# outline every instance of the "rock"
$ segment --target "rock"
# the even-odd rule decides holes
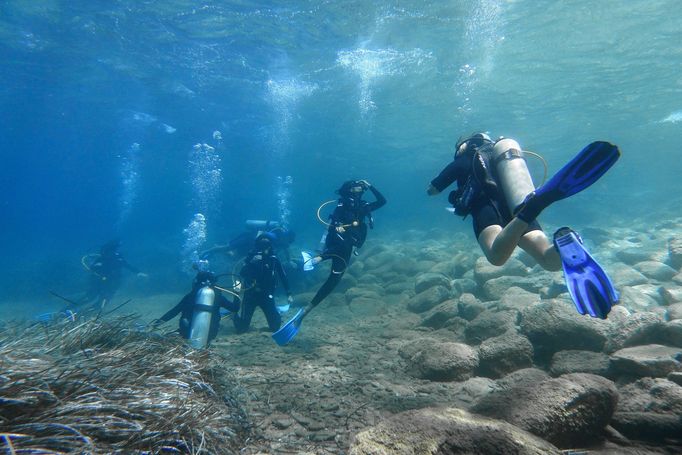
[[[435,381],[463,381],[470,378],[477,367],[479,362],[478,356],[475,350],[465,344],[448,342],[446,343],[436,343],[418,351],[412,356],[406,359],[408,373],[414,377],[424,379]]]
[[[619,304],[631,311],[648,311],[658,306],[658,304],[655,299],[645,293],[630,286],[623,286],[619,288],[620,296]]]
[[[616,263],[609,267],[608,272],[614,283],[616,283],[619,288],[622,286],[633,286],[648,283],[648,279],[641,273],[630,266],[620,263]]]
[[[448,320],[458,316],[458,300],[446,300],[424,314],[421,324],[423,326],[438,329],[444,327]]]
[[[668,305],[667,312],[667,319],[671,321],[673,320],[677,320],[682,319],[682,303],[676,303],[669,306]]]
[[[464,382],[456,383],[451,383],[450,396],[449,404],[459,408],[468,409],[480,399],[499,388],[496,382],[492,379],[480,377],[474,377]]]
[[[674,283],[682,285],[682,271],[681,273],[677,273],[672,279],[672,280]]]
[[[648,331],[648,326],[653,326],[663,321],[663,319],[660,315],[649,312],[644,312],[631,314],[620,306],[616,306],[612,311],[608,319],[611,323],[608,327],[607,341],[604,348],[605,352],[611,353],[623,348],[630,339],[640,335],[637,334]]]
[[[574,447],[588,444],[598,439],[604,429],[608,424],[615,409],[618,397],[617,390],[612,382],[602,377],[589,374],[578,373],[570,374],[536,383],[523,383],[495,391],[485,396],[471,408],[472,412],[510,422],[560,447]]]
[[[670,266],[675,269],[678,270],[682,269],[682,238],[678,237],[669,240],[668,247],[668,254]]]
[[[416,295],[407,301],[407,310],[416,313],[421,313],[427,311],[442,302],[450,298],[450,291],[446,288],[442,286],[437,286],[430,288],[423,292]]]
[[[462,318],[458,317],[454,317],[446,321],[446,324],[441,328],[450,332],[450,337],[454,337],[453,340],[458,341],[465,341],[466,337],[465,336],[466,329],[468,326],[468,321]]]
[[[682,302],[682,288],[678,286],[662,286],[660,289],[660,294],[663,300],[663,305],[671,305],[675,303],[679,303]]]
[[[420,338],[406,342],[399,348],[398,352],[401,357],[406,360],[411,358],[417,355],[420,351],[427,350],[432,346],[439,342],[432,338],[428,338]]]
[[[661,286],[657,284],[648,283],[634,286],[632,288],[648,296],[655,301],[657,305],[663,305],[664,303],[663,298],[661,292]]]
[[[353,438],[348,455],[489,455],[493,453],[523,455],[561,455],[560,451],[549,443],[508,423],[474,415],[456,408],[428,408],[406,412],[396,415],[367,430],[359,433]]]
[[[677,272],[675,269],[659,261],[653,261],[645,261],[635,264],[634,268],[648,278],[660,281],[669,281]]]
[[[620,388],[620,400],[612,421],[612,426],[624,435],[630,438],[650,441],[658,443],[667,438],[679,438],[682,433],[682,387],[666,379],[644,378]]]
[[[511,330],[516,331],[515,327],[518,317],[518,312],[514,311],[495,312],[495,311],[486,310],[477,316],[474,320],[470,322],[466,329],[465,334],[467,342],[473,344],[478,344],[487,339],[504,333]]]
[[[381,301],[381,296],[377,293],[364,287],[356,287],[347,290],[344,294],[344,298],[348,304],[357,298],[364,298],[372,300]]]
[[[553,376],[559,376],[572,373],[588,373],[606,377],[609,377],[610,369],[610,357],[603,353],[589,351],[569,350],[564,350],[554,354],[552,358],[550,370]]]
[[[468,293],[472,294],[477,292],[478,288],[478,284],[474,280],[470,278],[459,278],[452,281],[452,289],[459,294]]]
[[[533,293],[539,293],[543,286],[537,277],[504,276],[488,280],[483,286],[483,295],[489,300],[500,300],[505,294],[510,287],[518,287]]]
[[[408,290],[412,290],[412,286],[409,283],[405,282],[397,282],[399,283],[394,283],[389,285],[385,287],[385,292],[388,294],[400,294]]]
[[[529,272],[529,268],[519,260],[515,258],[511,258],[502,266],[495,266],[491,264],[483,257],[479,257],[475,264],[474,273],[474,280],[481,286],[490,280],[504,276],[527,276]]]
[[[531,306],[539,304],[541,301],[540,295],[512,285],[501,298],[500,301],[495,304],[495,308],[502,310],[512,310],[521,311]]]
[[[284,429],[288,428],[293,424],[293,420],[292,419],[284,418],[279,418],[274,420],[273,419],[272,423],[274,427],[280,429]]]
[[[640,262],[649,260],[653,257],[655,253],[653,250],[640,247],[632,247],[616,251],[616,257],[622,262],[629,265],[633,265]]]
[[[422,273],[416,277],[415,282],[415,293],[418,294],[426,290],[435,286],[442,286],[448,289],[452,287],[449,279],[445,275],[436,273]]]
[[[478,375],[491,378],[498,378],[517,370],[532,366],[533,352],[533,347],[529,340],[524,336],[520,335],[513,331],[494,338],[490,338],[482,342],[478,350],[479,362]]]
[[[469,321],[473,320],[481,313],[486,310],[486,306],[481,303],[474,295],[467,293],[460,295],[457,307],[459,316]]]
[[[572,304],[564,300],[555,299],[531,307],[521,312],[520,330],[522,334],[526,335],[533,345],[537,356],[549,359],[554,352],[565,350],[578,350],[601,351],[607,339],[606,332],[608,325],[605,321],[599,320],[578,314]]]
[[[615,374],[619,374],[624,376],[647,377],[666,377],[670,372],[682,370],[682,351],[678,348],[674,348],[656,344],[621,349],[611,355],[612,364]]]
[[[667,379],[677,384],[682,386],[682,372],[672,372],[668,374]]]
[[[501,388],[506,389],[517,387],[531,387],[536,384],[543,382],[551,378],[545,371],[535,368],[526,368],[524,369],[518,370],[496,381],[497,385]]]
[[[678,320],[667,322],[659,322],[645,326],[640,330],[630,336],[625,342],[625,347],[650,344],[660,344],[677,347],[682,347],[682,320]]]

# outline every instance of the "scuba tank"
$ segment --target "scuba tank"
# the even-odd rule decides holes
[[[197,290],[189,335],[189,342],[192,347],[197,349],[206,348],[208,344],[213,312],[213,308],[215,304],[215,291],[209,286],[205,286]]]
[[[526,196],[535,190],[535,188],[519,144],[513,139],[504,138],[496,142],[491,152],[491,164],[496,173],[498,181],[500,185],[510,212],[514,213],[516,208],[525,200]]]
[[[275,221],[267,220],[246,220],[246,226],[251,229],[255,230],[268,231],[273,228],[279,227],[280,226],[279,222]]]

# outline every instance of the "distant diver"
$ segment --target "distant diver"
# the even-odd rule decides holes
[[[238,301],[231,301],[221,294],[222,288],[217,286],[217,275],[204,269],[198,271],[193,281],[191,291],[183,297],[179,303],[158,319],[151,322],[154,327],[171,320],[180,314],[179,327],[179,333],[181,337],[187,339],[192,347],[199,349],[208,347],[213,339],[217,336],[223,315],[235,314],[239,309]]]
[[[568,290],[579,313],[605,319],[619,297],[606,273],[587,251],[580,236],[568,227],[556,231],[551,243],[536,220],[544,209],[553,203],[577,193],[592,185],[612,167],[621,155],[617,146],[600,141],[589,144],[547,182],[535,189],[520,146],[514,139],[501,138],[494,142],[486,133],[477,133],[458,141],[453,159],[427,187],[427,195],[436,195],[457,180],[457,189],[449,194],[449,202],[453,205],[455,214],[464,217],[472,215],[474,232],[480,246],[488,261],[495,266],[503,265],[510,257],[517,245],[531,255],[544,269],[552,271],[563,269]]]
[[[259,306],[264,314],[271,332],[275,332],[280,328],[282,320],[275,302],[275,292],[277,285],[281,284],[287,295],[288,304],[294,303],[290,290],[288,280],[281,263],[275,254],[273,245],[275,238],[273,233],[264,232],[259,235],[254,242],[252,251],[248,254],[240,271],[243,295],[240,309],[233,319],[236,332],[241,333],[248,332],[255,309]]]
[[[91,310],[100,311],[110,302],[120,286],[121,282],[123,269],[127,269],[143,279],[148,276],[127,262],[120,253],[121,241],[114,239],[101,246],[98,254],[85,255],[81,260],[82,265],[90,273],[87,291],[82,297],[71,301],[65,310],[77,311],[82,308],[89,305]]]
[[[332,259],[332,264],[330,274],[325,282],[307,306],[299,311],[282,329],[273,335],[273,339],[280,345],[284,345],[290,342],[296,334],[304,317],[334,290],[348,268],[352,254],[362,247],[366,239],[368,226],[373,229],[373,221],[372,212],[377,210],[386,204],[386,199],[379,191],[366,180],[350,180],[343,183],[337,191],[339,196],[336,207],[329,219],[328,227],[322,241],[324,248],[320,255],[314,256],[309,256],[303,268],[309,268],[325,260]],[[375,198],[375,202],[367,202],[361,198],[367,190],[371,191]]]

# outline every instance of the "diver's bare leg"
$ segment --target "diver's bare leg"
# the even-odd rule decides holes
[[[549,240],[544,232],[540,230],[534,230],[523,235],[519,242],[519,246],[535,259],[538,264],[546,270],[551,271],[557,271],[561,269],[561,259],[554,246]]]
[[[480,246],[488,261],[493,265],[500,266],[504,264],[510,257],[528,227],[527,223],[515,217],[509,224],[503,228],[499,225],[492,225],[487,227],[479,234],[478,241]]]

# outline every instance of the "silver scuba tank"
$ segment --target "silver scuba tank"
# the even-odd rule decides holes
[[[266,231],[280,226],[278,221],[264,220],[246,220],[246,226],[251,229],[256,230],[264,230]]]
[[[213,308],[215,304],[215,292],[210,286],[204,286],[197,291],[190,329],[189,336],[189,344],[194,348],[199,349],[207,347],[209,340],[209,335],[213,313]]]
[[[508,207],[511,213],[525,200],[526,196],[535,190],[533,182],[520,146],[514,139],[504,138],[495,143],[491,153],[491,163],[495,170]]]

